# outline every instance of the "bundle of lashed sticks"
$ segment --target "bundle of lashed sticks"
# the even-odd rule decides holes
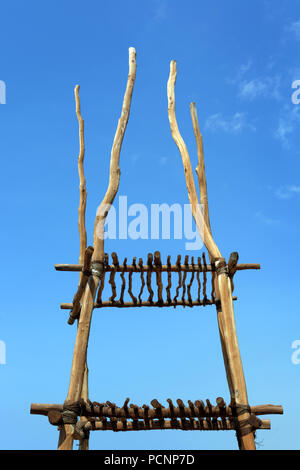
[[[156,251],[153,256],[150,252],[145,265],[142,259],[134,257],[131,264],[127,264],[127,257],[120,266],[118,256],[114,251],[111,255],[113,264],[109,264],[109,256],[106,254],[94,309],[113,306],[122,308],[131,307],[153,306],[164,307],[211,305],[216,304],[213,276],[216,270],[214,264],[207,264],[205,252],[196,261],[192,255],[190,261],[188,254],[184,258],[184,262],[181,261],[181,255],[177,256],[176,262],[173,266],[169,255],[166,264],[162,265],[160,252]],[[61,303],[61,309],[71,309],[69,321],[71,325],[80,314],[80,300],[88,279],[92,271],[91,259],[93,252],[92,247],[88,247],[86,251],[84,265],[55,265],[56,269],[62,271],[82,271],[81,281],[72,303]],[[235,263],[228,263],[232,270],[232,277],[237,270],[252,269],[260,269],[260,264],[237,264],[238,257],[234,252],[230,259],[236,259]],[[140,291],[134,295],[132,288],[134,272],[140,276]],[[106,302],[102,298],[108,272],[111,295]],[[175,296],[171,296],[172,280],[172,272],[177,274],[177,283]],[[125,272],[127,274],[128,284],[127,291],[131,300],[125,302],[124,297],[126,286]],[[120,287],[120,296],[117,295],[116,273],[119,273]],[[208,274],[211,278],[211,291],[209,297],[207,293]],[[166,275],[165,300],[163,296],[164,285],[162,281],[163,275]],[[142,300],[142,293],[148,291],[148,300]],[[155,287],[153,283],[153,279],[155,274]],[[194,282],[197,287],[192,290]],[[190,273],[189,279],[186,277]]]
[[[187,407],[181,399],[176,399],[177,405],[175,407],[171,399],[167,399],[168,407],[164,407],[157,399],[151,401],[152,408],[145,404],[141,407],[134,404],[129,404],[129,398],[126,399],[122,407],[118,407],[109,401],[103,403],[84,401],[74,404],[57,405],[31,404],[31,414],[47,415],[51,424],[60,426],[66,421],[65,416],[69,418],[70,410],[74,410],[75,419],[73,424],[80,423],[76,430],[80,433],[92,430],[105,430],[120,431],[166,429],[197,430],[237,430],[237,408],[233,405],[227,406],[223,398],[218,396],[215,406],[211,404],[210,400],[206,399],[206,406],[202,400],[188,401]],[[284,409],[279,405],[262,405],[249,408],[254,429],[270,429],[270,421],[257,419],[256,415],[275,414],[282,414]],[[88,420],[83,423],[76,419],[80,416],[84,416]]]

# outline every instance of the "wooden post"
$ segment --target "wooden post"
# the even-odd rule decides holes
[[[87,236],[85,223],[86,203],[87,198],[86,183],[83,164],[85,151],[84,134],[84,121],[82,117],[80,108],[79,85],[76,85],[74,92],[76,105],[76,113],[79,125],[79,134],[80,150],[78,160],[79,186],[80,196],[78,212],[78,224],[80,243],[80,247],[79,264],[83,263],[84,265],[87,245]],[[88,399],[88,372],[87,359],[85,365],[84,375],[81,398],[87,401]],[[80,440],[79,450],[89,450],[89,438]],[[84,274],[80,272],[79,281],[79,286],[81,282]]]
[[[200,234],[211,258],[216,261],[219,293],[221,302],[221,308],[218,313],[219,317],[219,324],[222,341],[222,347],[228,382],[231,394],[232,404],[240,405],[248,405],[248,401],[246,387],[236,332],[232,300],[232,294],[230,280],[222,260],[220,252],[211,234],[210,229],[205,220],[202,214],[198,209],[199,205],[189,155],[185,144],[180,134],[176,120],[175,107],[175,85],[177,73],[176,61],[171,61],[170,68],[170,72],[167,89],[168,95],[168,113],[171,131],[172,136],[180,152],[183,162],[188,194],[192,210],[193,216]],[[255,450],[254,436],[252,432],[250,434],[244,435],[239,438],[239,442],[240,448],[247,450]],[[250,417],[249,412],[245,412],[242,416],[238,417],[239,421],[245,420]]]
[[[87,245],[87,235],[86,231],[85,222],[86,202],[87,198],[86,183],[83,164],[85,151],[84,134],[84,121],[82,117],[80,108],[79,85],[76,85],[74,90],[76,107],[76,113],[78,121],[79,127],[79,141],[80,147],[78,159],[79,188],[79,192],[80,198],[79,197],[78,219],[78,229],[79,231],[80,245],[79,264],[83,264],[84,260],[84,256]],[[81,273],[79,281],[81,280],[82,275]]]
[[[237,264],[239,257],[238,253],[236,252],[232,252],[229,258],[228,263],[228,273],[230,278],[232,291],[233,293],[234,289],[233,277],[237,269]]]
[[[132,418],[143,419],[156,419],[161,418],[183,417],[187,418],[196,417],[235,417],[230,403],[228,407],[222,397],[217,397],[216,402],[217,406],[205,406],[203,401],[196,400],[193,404],[192,400],[188,400],[189,407],[184,406],[182,409],[181,403],[177,408],[169,397],[167,400],[169,407],[155,408],[151,409],[146,404],[141,407],[134,405],[127,405],[131,399],[127,398],[123,406],[119,407],[109,402],[104,403],[99,406],[88,403],[83,403],[84,412],[86,417],[112,417],[134,419]],[[30,414],[48,416],[49,422],[53,425],[57,425],[62,421],[63,404],[53,404],[31,403]],[[251,407],[251,413],[255,415],[283,414],[283,408],[281,405],[264,404]]]
[[[83,384],[81,394],[81,398],[86,402],[87,402],[89,397],[88,384],[88,371],[87,362],[86,362],[84,374]],[[89,450],[89,437],[87,437],[79,440],[79,450]],[[82,421],[86,422],[89,420],[85,417],[83,416],[79,419]]]
[[[86,265],[88,260],[88,265],[94,248],[90,247],[87,251],[87,236],[85,223],[86,203],[87,198],[86,183],[83,164],[85,151],[84,134],[84,121],[82,117],[80,108],[79,85],[76,85],[74,90],[76,107],[76,111],[79,127],[79,149],[78,163],[79,185],[79,197],[78,220],[79,239],[80,243],[79,258],[79,264]],[[59,442],[59,446],[68,444],[69,447],[73,438],[73,428],[69,427],[68,428],[60,430]],[[81,397],[85,400],[88,400],[88,368],[86,362],[85,367],[84,378]],[[78,304],[81,299],[84,290],[80,288],[84,276],[82,272],[80,272],[79,279],[79,285],[77,294],[78,300]],[[80,441],[79,449],[88,450],[89,446],[89,438]],[[66,429],[68,434],[70,434],[68,440],[66,440]],[[72,324],[72,321],[68,323]],[[73,299],[73,304],[75,303]]]
[[[199,182],[200,202],[201,203],[204,216],[204,220],[211,234],[212,234],[209,213],[207,191],[207,185],[205,171],[205,167],[203,145],[203,138],[200,131],[196,107],[195,103],[190,103],[190,110],[195,138],[197,147],[198,163],[196,170]],[[228,360],[224,337],[224,331],[222,321],[223,314],[222,313],[219,289],[218,280],[216,275],[212,272],[212,281],[214,284],[216,299],[216,305],[218,325],[221,344],[227,379],[231,393],[233,390],[228,365]],[[213,259],[210,253],[209,254],[210,261],[212,264]]]
[[[220,338],[228,383],[233,403],[238,403],[236,400],[236,390],[233,383],[239,383],[239,389],[242,390],[240,398],[244,404],[248,404],[248,400],[246,391],[246,387],[240,355],[237,358],[237,367],[231,367],[232,363],[231,358],[235,351],[228,351],[229,340],[233,339],[235,342],[235,347],[239,351],[235,326],[234,321],[234,315],[232,301],[231,302],[232,307],[227,304],[228,290],[226,287],[224,292],[224,279],[220,276],[214,276],[216,298],[220,300],[220,303],[217,303],[217,314]],[[198,161],[198,165],[196,169],[199,181],[200,195],[200,199],[204,214],[204,220],[211,233],[211,227],[209,219],[209,215],[207,193],[207,186],[205,172],[203,145],[203,140],[199,128],[196,107],[192,102],[190,107],[194,131],[197,145]],[[232,279],[235,272],[238,260],[238,252],[232,252],[228,262],[228,273],[230,286],[230,290],[233,291],[233,283]],[[241,374],[237,373],[235,381],[231,378],[236,372],[241,370]],[[224,324],[229,326],[229,334]],[[239,442],[240,447],[243,447],[243,442]],[[247,442],[251,449],[252,442]],[[220,283],[222,286],[222,292],[220,292]],[[210,255],[210,260],[212,263],[212,258]]]
[[[217,260],[215,264],[218,270],[218,281],[221,303],[220,320],[223,327],[223,337],[226,353],[226,359],[227,375],[230,379],[229,387],[231,394],[231,400],[233,405],[248,405],[248,399],[246,385],[237,337],[232,299],[229,297],[232,296],[231,283],[228,273],[228,269],[225,260]],[[252,433],[239,437],[237,433],[239,446],[241,450],[256,450],[253,432]],[[243,415],[238,417],[238,422],[250,418],[249,413],[243,413]]]
[[[92,255],[93,249],[91,246],[89,251],[86,250],[87,244],[87,236],[85,223],[86,203],[87,198],[86,183],[83,164],[85,152],[84,133],[84,121],[81,114],[79,90],[80,86],[76,84],[74,91],[76,108],[76,112],[79,128],[79,150],[78,163],[79,185],[79,197],[78,220],[79,240],[80,244],[79,257],[79,264],[86,264],[86,257],[90,261]],[[68,446],[73,445],[73,427],[69,426],[66,426],[60,430],[59,442],[58,447],[63,446],[67,444]],[[80,288],[84,277],[82,272],[80,272],[78,290],[73,300],[73,304],[75,304],[78,297],[78,305],[74,308],[77,308],[82,297],[84,290]],[[88,385],[87,364],[85,364],[84,384],[83,388],[84,392],[81,398],[88,399]],[[87,450],[89,445],[87,438],[82,446]],[[71,315],[69,322],[71,324],[75,321]],[[72,309],[71,314],[74,313]]]
[[[207,187],[205,171],[204,155],[203,146],[203,138],[199,128],[197,113],[195,103],[192,102],[190,105],[190,110],[195,138],[197,147],[198,163],[196,168],[196,172],[198,177],[199,185],[200,197],[200,201],[202,208],[204,216],[204,220],[211,234],[212,233],[211,229],[208,206]]]
[[[129,48],[129,73],[123,103],[121,116],[119,120],[111,152],[110,171],[108,188],[97,214],[94,227],[94,248],[92,270],[92,274],[89,278],[83,295],[81,312],[79,318],[69,386],[66,403],[74,403],[80,401],[84,380],[84,376],[86,368],[86,361],[88,342],[92,316],[94,301],[100,278],[103,274],[104,250],[104,226],[109,207],[113,202],[118,189],[120,175],[119,160],[122,143],[128,121],[132,95],[136,72],[136,53],[134,48]],[[60,450],[71,450],[73,445],[74,430],[74,426],[66,423],[61,430],[58,448]]]

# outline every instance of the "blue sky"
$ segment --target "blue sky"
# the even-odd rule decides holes
[[[193,169],[196,165],[196,149],[188,104],[195,100],[204,143],[209,203],[213,233],[223,256],[227,258],[232,251],[238,251],[242,262],[260,262],[262,270],[237,273],[235,284],[235,311],[238,335],[250,402],[254,405],[266,403],[283,404],[284,416],[271,416],[272,431],[259,431],[257,436],[261,449],[298,449],[300,365],[292,362],[292,343],[300,338],[299,303],[297,299],[299,284],[300,122],[300,106],[292,103],[292,82],[300,79],[300,6],[298,1],[176,0],[114,1],[76,1],[12,1],[1,4],[1,46],[0,79],[6,83],[6,104],[0,104],[1,204],[2,220],[1,243],[2,272],[1,276],[0,339],[6,346],[6,364],[0,365],[1,422],[5,422],[5,432],[1,433],[1,449],[56,449],[58,433],[44,417],[29,415],[30,402],[63,403],[67,393],[76,328],[67,325],[67,313],[59,308],[60,302],[71,302],[78,283],[78,274],[54,272],[54,263],[77,263],[79,248],[77,221],[78,195],[77,157],[78,153],[78,130],[74,102],[74,86],[80,83],[81,107],[85,121],[88,243],[92,243],[93,217],[107,187],[110,152],[124,93],[128,70],[128,47],[135,46],[137,53],[137,72],[130,117],[121,153],[121,177],[119,195],[126,195],[129,203],[188,203],[187,194],[180,155],[171,137],[168,121],[166,87],[171,59],[177,60],[176,108],[179,127],[190,152]],[[94,313],[88,355],[90,374],[90,399],[98,401],[109,400],[121,404],[128,395],[135,404],[149,403],[154,397],[165,403],[166,398],[214,400],[219,395],[229,400],[214,307],[202,309],[99,309]],[[157,432],[138,433],[93,433],[90,448],[109,449],[236,449],[235,433]],[[144,256],[158,248],[163,256],[185,254],[185,240],[108,240],[106,252],[118,251],[119,257]]]

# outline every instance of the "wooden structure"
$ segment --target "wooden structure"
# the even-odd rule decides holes
[[[283,414],[282,407],[273,405],[249,406],[246,386],[237,337],[233,306],[233,277],[237,271],[248,269],[260,269],[259,264],[238,264],[238,253],[233,251],[227,263],[222,256],[213,238],[209,218],[202,138],[199,128],[195,103],[190,104],[191,117],[197,145],[198,163],[196,170],[199,182],[201,210],[192,171],[188,150],[180,134],[176,120],[174,91],[177,71],[175,61],[171,62],[167,89],[168,97],[168,114],[172,136],[181,154],[189,199],[195,221],[208,253],[209,261],[204,255],[197,257],[179,256],[173,265],[169,256],[163,265],[159,251],[147,255],[146,263],[135,257],[129,265],[126,258],[121,265],[116,253],[111,253],[111,262],[104,250],[104,230],[105,218],[118,190],[120,174],[119,163],[121,146],[128,120],[136,72],[136,54],[134,48],[129,48],[129,74],[121,113],[112,147],[108,188],[97,213],[94,228],[93,246],[88,247],[85,225],[86,187],[83,167],[84,151],[84,123],[80,111],[79,86],[75,86],[76,112],[79,124],[80,149],[78,163],[80,186],[79,221],[80,247],[79,264],[55,265],[58,271],[78,271],[80,275],[78,288],[72,303],[63,303],[60,308],[70,310],[68,323],[72,324],[77,320],[77,331],[68,394],[63,405],[55,404],[31,404],[31,414],[47,415],[50,423],[59,427],[59,449],[72,449],[74,438],[80,441],[79,449],[88,449],[89,431],[96,430],[129,431],[163,429],[202,430],[235,430],[240,449],[255,450],[255,430],[260,429],[270,429],[270,420],[260,420],[256,415]],[[230,394],[230,403],[227,407],[223,398],[218,397],[214,406],[209,400],[184,403],[180,398],[175,406],[170,398],[166,408],[154,398],[150,406],[130,404],[128,397],[121,408],[109,401],[105,403],[91,402],[88,395],[87,349],[93,308],[115,307],[120,308],[133,307],[198,307],[207,305],[216,305],[220,337]],[[132,276],[138,277],[140,284],[139,292],[133,292]],[[108,277],[112,295],[108,299],[103,296]],[[176,296],[172,295],[172,281],[176,281]],[[120,293],[115,280],[119,275]]]

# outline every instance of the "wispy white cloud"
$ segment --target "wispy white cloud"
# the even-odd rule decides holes
[[[244,76],[250,69],[252,66],[252,60],[249,59],[246,63],[241,65],[238,70],[235,81],[237,82],[241,80]]]
[[[287,186],[282,186],[276,190],[275,194],[278,199],[284,200],[292,198],[295,195],[300,195],[300,186],[294,185],[289,185]]]
[[[280,140],[282,145],[286,148],[290,148],[290,138],[291,136],[299,125],[300,119],[300,108],[294,104],[289,108],[284,110],[278,120],[278,124],[274,134],[275,137]]]
[[[207,118],[205,124],[205,128],[212,131],[216,131],[220,130],[225,132],[234,133],[238,133],[244,129],[247,128],[252,130],[256,130],[254,126],[247,122],[246,115],[245,113],[237,112],[230,118],[224,118],[221,113],[217,113],[212,115]]]
[[[273,57],[266,65],[266,69],[268,70],[268,74],[258,77],[254,77],[255,73],[251,70],[253,67],[253,63],[250,59],[239,67],[234,78],[229,80],[229,83],[236,85],[238,89],[237,95],[241,98],[251,100],[260,97],[271,98],[279,100],[281,97],[280,92],[281,78],[278,74],[273,76],[270,75],[270,69],[273,68],[275,63]]]
[[[236,84],[240,82],[251,67],[252,65],[252,61],[250,58],[248,61],[243,64],[240,65],[237,70],[233,78],[227,78],[227,82],[231,84]]]
[[[260,96],[269,98],[280,99],[280,94],[279,90],[280,84],[280,77],[278,76],[270,77],[268,76],[260,79],[256,78],[249,80],[241,80],[239,84],[239,90],[238,95],[243,98],[252,100]]]
[[[266,216],[261,212],[263,211],[259,211],[255,213],[255,218],[264,224],[269,225],[277,225],[279,222],[279,220]]]
[[[286,30],[292,34],[297,40],[300,40],[300,20],[297,20],[297,21],[290,23],[286,28]]]
[[[275,137],[279,139],[284,147],[289,147],[289,140],[288,138],[290,134],[294,131],[294,127],[288,120],[281,118],[279,120],[278,126],[275,132]]]
[[[289,68],[288,67],[287,74],[287,79],[289,82],[293,82],[295,80],[300,79],[300,66],[294,66]]]
[[[239,95],[243,97],[244,97],[252,99],[266,92],[267,87],[266,83],[257,79],[252,79],[254,80],[247,81],[243,81],[240,85]]]

